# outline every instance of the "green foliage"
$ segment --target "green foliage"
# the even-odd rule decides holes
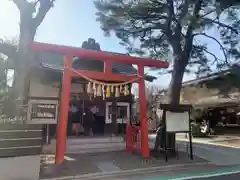
[[[235,62],[235,59],[240,57],[238,44],[240,27],[239,12],[239,8],[235,6],[238,0],[233,1],[219,0],[214,1],[204,0],[134,0],[95,0],[95,5],[97,9],[97,20],[100,21],[102,29],[106,35],[111,35],[112,31],[121,40],[121,44],[125,46],[130,53],[150,56],[159,59],[170,59],[173,64],[172,69],[176,63],[175,59],[180,59],[181,66],[187,71],[191,70],[195,72],[199,75],[206,74],[215,69],[221,70]],[[209,51],[207,45],[199,40],[204,38],[214,42],[220,48],[220,53],[217,55]],[[220,38],[214,37],[208,34],[209,29],[214,30],[219,34]],[[172,72],[171,68],[168,72]]]

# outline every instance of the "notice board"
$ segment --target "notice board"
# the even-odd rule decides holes
[[[189,126],[189,113],[188,111],[182,112],[178,112],[166,111],[166,131],[169,132],[188,132],[190,127]]]

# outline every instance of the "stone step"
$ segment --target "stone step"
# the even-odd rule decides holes
[[[89,144],[81,144],[71,145],[67,144],[67,148],[69,148],[76,149],[74,148],[83,149],[92,149],[101,148],[105,148],[120,147],[125,147],[125,144],[123,143],[105,143],[105,144],[103,143],[99,144],[101,143],[96,144],[98,143],[93,144],[87,143]]]
[[[83,149],[73,148],[69,147],[68,149],[67,147],[66,153],[73,154],[80,154],[89,153],[104,152],[110,152],[123,150],[126,148],[124,147],[117,147],[101,148],[97,148],[87,149]]]
[[[89,137],[83,138],[85,137],[81,138],[81,137],[79,138],[68,138],[67,140],[67,144],[71,145],[76,144],[91,144],[98,143],[96,144],[101,143],[119,143],[123,142],[123,137],[100,137],[96,138],[92,137],[94,138]]]

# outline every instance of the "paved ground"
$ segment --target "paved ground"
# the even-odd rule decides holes
[[[39,155],[38,155],[34,155],[30,156],[13,157],[5,158],[0,158],[0,179],[3,180],[38,180],[39,178],[40,157]]]
[[[193,142],[197,143],[206,144],[213,144],[221,146],[230,147],[239,148],[240,150],[240,134],[233,135],[233,134],[231,135],[214,135],[206,137],[201,138],[199,137],[195,137],[193,138]],[[179,141],[189,141],[183,133],[179,133],[178,135],[177,133],[176,139]],[[154,134],[153,136],[155,136]]]
[[[213,145],[211,144],[194,143],[193,150],[195,156],[193,162],[189,158],[187,148],[189,144],[185,141],[179,141],[177,147],[181,152],[178,159],[175,157],[171,158],[166,164],[164,157],[155,158],[145,161],[138,156],[130,153],[127,153],[123,150],[125,146],[121,138],[100,138],[96,139],[92,139],[90,142],[89,139],[72,139],[67,141],[68,146],[66,155],[73,160],[67,161],[61,165],[48,165],[42,166],[40,176],[41,178],[66,177],[73,179],[82,179],[80,180],[89,179],[87,180],[93,179],[122,180],[126,179],[133,180],[145,180],[151,178],[155,180],[165,178],[169,179],[169,176],[173,176],[181,174],[191,173],[196,174],[217,170],[231,166],[235,166],[240,164],[240,149]],[[153,147],[155,138],[150,136],[149,141],[150,146]],[[234,177],[238,175],[230,175]],[[92,153],[85,153],[89,151]]]
[[[217,165],[239,165],[240,163],[240,149],[231,148],[218,146],[214,145],[204,144],[199,144],[195,143],[197,144],[193,144],[193,152],[195,155],[204,159],[208,159],[211,162]],[[178,142],[179,148],[181,151],[185,151],[187,150],[186,145],[187,147],[187,143],[185,142]]]
[[[169,162],[165,162],[164,157],[152,158],[147,160],[141,159],[140,155],[128,153],[124,151],[116,151],[114,152],[104,152],[84,154],[67,154],[68,158],[69,157],[75,160],[73,161],[65,161],[65,163],[60,165],[43,165],[41,169],[40,178],[48,178],[70,176],[74,176],[79,175],[99,173],[103,173],[120,172],[129,171],[137,169],[144,169],[158,167],[163,167],[171,165],[192,165],[195,163],[207,163],[207,161],[195,156],[193,161],[190,160],[186,153],[179,153],[179,159],[176,159],[176,157],[169,158]]]
[[[92,175],[83,176],[75,177],[76,180],[99,180],[103,179],[108,180],[188,180],[204,180],[202,179],[211,180],[227,180],[226,177],[229,180],[239,180],[240,176],[240,168],[230,167],[217,166],[219,167],[209,164],[196,164],[194,165],[174,166],[162,167],[158,169],[151,169],[139,171],[123,172],[118,174]]]
[[[240,139],[229,139],[231,140],[218,141],[217,143],[222,145],[231,146],[239,147],[240,149]]]
[[[239,180],[240,178],[240,173],[236,173],[238,174],[224,175],[212,177],[208,177],[198,178],[194,178],[194,180]]]
[[[205,172],[202,172],[194,173],[191,171],[187,171],[187,173],[181,173],[181,172],[175,176],[160,176],[156,178],[148,178],[144,180],[171,180],[194,180],[228,180],[226,179],[234,180],[238,180],[240,177],[240,167],[238,166],[232,166],[230,167],[219,167],[215,170],[205,170]]]
[[[240,164],[240,148],[233,148],[222,146],[207,143],[199,142],[194,142],[193,145],[193,154],[204,159],[208,160],[213,163],[217,165],[236,165]],[[180,151],[187,152],[189,148],[188,142],[186,141],[177,141],[177,147]],[[149,143],[152,148],[155,140],[155,135],[150,135],[149,138]]]
[[[224,169],[224,167],[217,167],[213,165],[209,164],[193,164],[189,165],[172,165],[163,167],[155,168],[144,169],[138,170],[124,171],[117,173],[107,173],[99,174],[101,173],[91,174],[81,175],[73,177],[64,180],[74,180],[72,179],[79,180],[103,180],[101,179],[108,180],[171,180],[169,179],[175,180],[179,180],[184,178],[188,174],[192,176],[193,175],[200,174],[206,172],[210,172],[210,173],[217,170],[218,169]],[[189,178],[192,179],[194,178]]]

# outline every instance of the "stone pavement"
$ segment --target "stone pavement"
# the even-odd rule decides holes
[[[101,179],[108,180],[168,180],[174,178],[178,177],[182,177],[184,175],[191,175],[202,174],[206,172],[210,173],[219,169],[223,169],[226,167],[221,167],[206,163],[198,163],[194,164],[187,164],[167,165],[158,167],[140,168],[142,169],[127,170],[118,172],[98,173],[86,174],[69,177],[67,177],[59,179],[53,179],[56,180],[103,180]],[[44,179],[47,180],[51,180],[49,179]]]
[[[205,141],[201,141],[201,142],[193,140],[193,154],[196,156],[200,157],[209,161],[217,165],[236,165],[240,164],[240,149],[236,147],[237,148],[233,148],[224,146],[219,146],[219,144],[215,143],[209,143]],[[178,138],[177,141],[177,147],[180,151],[185,152],[187,152],[189,147],[189,144],[187,140],[183,140]],[[152,148],[155,140],[155,135],[150,135],[149,138],[149,143]]]
[[[236,135],[214,135],[207,137],[199,138],[201,137],[195,137],[193,138],[193,142],[197,143],[208,144],[216,145],[221,146],[229,147],[238,148],[240,149],[240,135],[238,134]],[[188,140],[185,135],[186,134],[177,134],[176,139],[179,141],[188,141]]]
[[[105,173],[123,173],[127,171],[133,171],[137,169],[144,169],[146,170],[150,168],[156,168],[174,165],[176,166],[179,165],[193,166],[196,163],[207,163],[207,161],[195,156],[193,161],[190,160],[186,153],[180,153],[179,159],[174,158],[170,158],[168,162],[165,162],[164,157],[153,158],[146,160],[141,158],[140,155],[134,154],[129,153],[124,151],[116,151],[112,152],[100,152],[80,154],[66,154],[76,161],[66,161],[60,165],[48,165],[42,166],[40,176],[43,180],[45,178],[68,177],[76,176],[84,178],[87,174],[93,175],[96,174],[101,175]]]
[[[67,160],[61,165],[43,165],[41,169],[40,177],[44,179],[60,177],[62,179],[78,179],[113,179],[117,179],[121,180],[128,179],[142,179],[150,177],[157,177],[165,175],[167,176],[176,175],[180,173],[184,173],[193,172],[193,173],[206,172],[228,166],[234,166],[240,164],[240,153],[239,149],[220,146],[209,144],[198,143],[194,142],[193,145],[193,152],[195,156],[193,162],[189,158],[187,148],[189,144],[185,141],[177,141],[177,147],[180,151],[179,159],[171,158],[166,164],[164,157],[152,158],[148,160],[144,160],[138,155],[125,152],[125,144],[122,139],[118,137],[110,138],[96,138],[88,139],[90,138],[76,139],[68,139],[67,144],[67,151],[66,156],[73,160]],[[155,139],[154,135],[149,135],[149,141],[150,147],[153,147]],[[49,152],[48,151],[45,147],[45,152]],[[145,175],[141,174],[145,171]],[[194,167],[196,166],[202,166],[200,167]]]
[[[32,156],[28,156],[14,157],[4,158],[0,158],[0,179],[3,180],[38,180],[39,178],[40,157],[39,155],[34,155]]]
[[[232,174],[222,175],[218,176],[208,177],[194,178],[194,180],[239,180],[240,178],[240,173],[235,173],[237,174]]]
[[[210,169],[204,172],[205,171],[201,172],[200,171],[196,172],[192,171],[191,168],[186,173],[180,172],[176,175],[171,176],[167,175],[163,175],[153,178],[147,178],[143,180],[239,180],[240,176],[240,168],[239,166],[237,167],[220,167],[214,170],[215,169]],[[203,168],[201,166],[197,169],[201,168],[199,169]]]
[[[239,165],[240,163],[240,149],[236,149],[232,148],[219,146],[215,145],[205,144],[200,144],[194,143],[193,146],[193,154],[204,159],[206,159],[213,163],[217,165]],[[187,142],[178,142],[179,148],[182,151],[187,151]]]

